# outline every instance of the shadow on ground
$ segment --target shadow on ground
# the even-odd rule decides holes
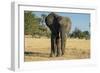
[[[24,52],[25,56],[33,56],[36,57],[34,56],[39,57],[49,57],[50,54],[48,53],[36,52],[32,52],[26,51],[28,52]]]

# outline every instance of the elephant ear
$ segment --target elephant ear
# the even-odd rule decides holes
[[[46,25],[49,27],[51,27],[52,23],[53,25],[54,17],[52,13],[48,15],[45,19]]]
[[[66,28],[66,32],[70,33],[68,32],[70,32],[72,23],[70,18],[67,18],[66,22],[67,21],[68,22]]]
[[[65,28],[66,30],[67,33],[68,31],[68,34],[71,29],[71,25],[72,23],[70,18],[68,17],[60,17],[58,23],[59,21],[60,26]]]

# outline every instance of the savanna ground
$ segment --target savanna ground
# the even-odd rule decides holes
[[[49,57],[50,53],[50,39],[44,37],[40,38],[32,38],[29,37],[25,38],[25,45],[24,58],[25,62],[34,61],[40,61],[55,60],[63,60],[78,59],[85,59],[90,58],[90,40],[80,39],[67,39],[65,53],[65,55],[60,57]]]

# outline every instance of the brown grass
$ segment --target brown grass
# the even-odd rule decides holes
[[[49,60],[62,60],[77,59],[85,59],[90,58],[90,40],[80,39],[67,39],[66,46],[66,52],[64,56],[58,57],[49,57],[50,53],[50,39],[44,38],[38,38],[40,39],[36,38],[25,38],[25,58],[24,56],[25,61],[34,61]]]

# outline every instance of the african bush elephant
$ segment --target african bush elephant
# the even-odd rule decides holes
[[[45,22],[47,26],[47,28],[48,26],[51,32],[51,52],[50,56],[52,57],[53,56],[59,56],[64,55],[65,51],[65,48],[66,38],[71,28],[71,19],[68,17],[66,17],[60,16],[53,12],[52,12],[45,18]]]

